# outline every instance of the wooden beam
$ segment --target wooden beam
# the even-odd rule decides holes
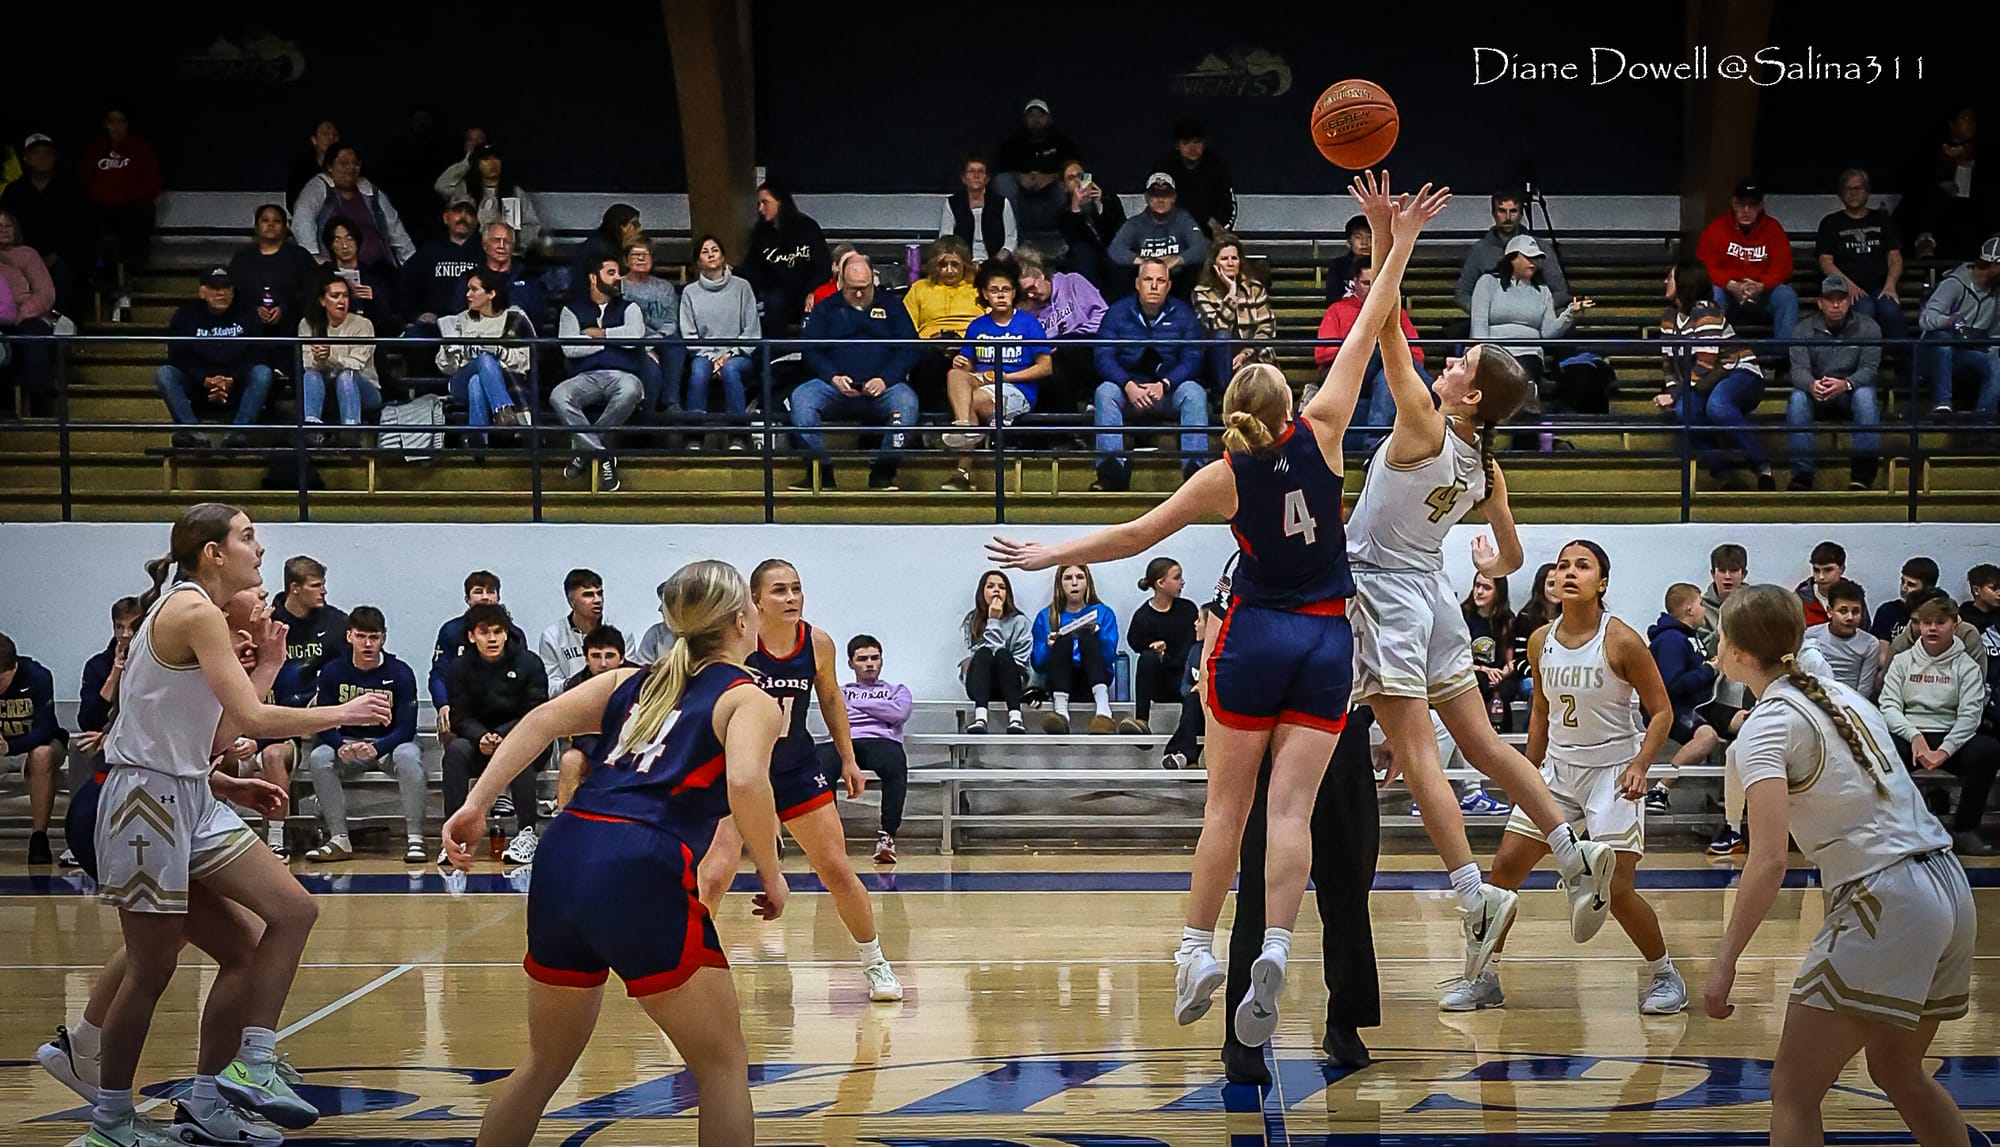
[[[1753,172],[1760,88],[1744,77],[1724,78],[1716,73],[1726,56],[1748,56],[1767,43],[1774,7],[1773,0],[1688,0],[1685,34],[1689,55],[1704,54],[1709,77],[1686,84],[1681,193],[1681,229],[1690,240],[1715,216],[1724,210],[1736,181]]]
[[[750,225],[755,161],[755,116],[751,48],[750,0],[661,0],[682,126],[692,235],[717,234],[735,255]]]

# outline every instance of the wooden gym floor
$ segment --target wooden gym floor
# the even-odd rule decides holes
[[[1643,969],[1614,921],[1587,947],[1572,945],[1547,870],[1527,894],[1503,971],[1506,1009],[1454,1017],[1436,1011],[1434,986],[1460,962],[1460,930],[1434,859],[1386,856],[1371,905],[1383,980],[1385,1026],[1364,1034],[1380,1061],[1356,1073],[1326,1072],[1320,1061],[1319,933],[1309,897],[1275,1047],[1277,1085],[1266,1094],[1223,1085],[1216,1055],[1225,1009],[1184,1030],[1172,1023],[1170,950],[1178,935],[1188,856],[1058,853],[910,858],[893,870],[856,861],[873,889],[882,939],[908,990],[900,1006],[867,1003],[852,946],[827,898],[805,874],[783,919],[768,926],[751,918],[747,895],[733,895],[719,922],[742,1000],[762,1144],[1130,1147],[1286,1144],[1338,1147],[1397,1144],[1715,1147],[1766,1143],[1768,1066],[1782,1019],[1785,990],[1822,913],[1822,894],[1799,866],[1741,969],[1736,1018],[1718,1023],[1699,1015],[1702,983],[1732,900],[1733,867],[1685,854],[1654,856],[1640,872],[1695,1001],[1690,1015],[1642,1019],[1636,1007]],[[326,1117],[291,1142],[373,1147],[395,1143],[471,1143],[486,1086],[513,1066],[523,1037],[523,896],[490,864],[457,896],[432,871],[371,859],[304,875],[322,898],[322,915],[285,1015],[282,1043]],[[66,1144],[82,1133],[84,1111],[33,1063],[34,1047],[81,1006],[100,960],[117,944],[115,917],[63,874],[24,873],[14,844],[1,871],[0,1144]],[[673,1051],[613,983],[596,1039],[552,1107],[537,1143],[603,1146],[694,1143],[693,1090]],[[1982,933],[1970,1017],[1944,1027],[1933,1054],[1972,1127],[2000,1136],[2000,928]],[[189,1072],[204,966],[190,956],[156,1020],[139,1081],[161,1095]],[[1910,1141],[1858,1063],[1827,1102],[1827,1129],[1847,1145]],[[1972,870],[1982,915],[2000,910],[2000,867]]]

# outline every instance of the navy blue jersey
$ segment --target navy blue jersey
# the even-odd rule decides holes
[[[812,627],[801,620],[797,624],[795,649],[789,656],[781,658],[769,651],[760,637],[757,649],[746,658],[746,664],[757,673],[759,686],[780,704],[783,729],[772,754],[772,770],[774,774],[797,769],[817,769],[815,743],[807,728],[807,718],[816,676],[816,663]]]
[[[1295,610],[1353,596],[1355,589],[1349,569],[1342,513],[1343,475],[1333,473],[1324,459],[1310,423],[1300,418],[1285,430],[1274,449],[1257,453],[1227,453],[1239,506],[1230,524],[1241,554],[1231,588],[1235,601],[1274,609]]]
[[[689,680],[679,702],[652,743],[635,747],[621,746],[625,723],[635,706],[648,673],[639,671],[621,684],[607,704],[599,738],[599,750],[589,772],[572,797],[565,811],[630,821],[664,830],[704,851],[718,821],[729,813],[723,746],[713,730],[713,709],[727,689],[754,681],[750,674],[733,665],[712,663]]]

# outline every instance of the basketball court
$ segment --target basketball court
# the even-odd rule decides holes
[[[1137,1147],[1396,1144],[1743,1145],[1766,1143],[1768,1075],[1792,973],[1819,925],[1824,898],[1797,855],[1784,892],[1741,967],[1734,1018],[1720,1023],[1701,1015],[1701,988],[1733,898],[1734,867],[1687,854],[1655,856],[1639,871],[1694,1000],[1684,1016],[1640,1017],[1641,964],[1615,924],[1581,949],[1572,943],[1548,867],[1536,874],[1501,968],[1506,1009],[1452,1016],[1435,1009],[1436,983],[1455,975],[1464,951],[1457,913],[1433,859],[1385,855],[1371,906],[1383,983],[1384,1027],[1363,1033],[1379,1061],[1355,1073],[1323,1069],[1319,927],[1308,896],[1277,1038],[1273,1089],[1225,1086],[1218,1059],[1223,1007],[1186,1030],[1172,1023],[1172,949],[1188,882],[1186,853],[1011,852],[907,859],[893,870],[862,865],[886,949],[908,989],[901,1005],[870,1005],[844,927],[795,852],[786,863],[795,895],[778,923],[753,920],[745,876],[718,920],[741,1000],[762,1144]],[[282,1044],[326,1117],[288,1142],[330,1144],[471,1143],[489,1086],[514,1066],[524,1034],[523,889],[485,861],[455,896],[434,871],[371,859],[303,874],[322,912],[283,1021]],[[68,1144],[86,1130],[86,1110],[32,1061],[34,1047],[81,1006],[100,960],[118,944],[115,913],[81,892],[83,877],[31,875],[15,865],[0,880],[0,934],[9,937],[0,1007],[0,1144]],[[672,1048],[613,983],[596,1037],[546,1117],[536,1143],[609,1147],[695,1143],[694,1088]],[[1944,1026],[1933,1052],[1937,1073],[1976,1130],[2000,1136],[2000,1060],[1993,1055],[2000,1001],[2000,935],[1982,934],[1969,1017]],[[168,1094],[189,1073],[205,965],[191,956],[161,1006],[138,1078],[149,1096]],[[1854,1145],[1912,1141],[1857,1059],[1826,1102],[1828,1141]],[[1971,869],[1982,916],[2000,908],[2000,866]]]

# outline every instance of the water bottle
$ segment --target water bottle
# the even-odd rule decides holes
[[[1491,699],[1488,708],[1489,719],[1496,729],[1503,728],[1507,718],[1507,712],[1504,700],[1496,693]]]
[[[1540,452],[1545,453],[1553,452],[1555,445],[1555,436],[1552,431],[1545,429],[1539,434],[1538,442]],[[1549,424],[1543,423],[1545,427]]]
[[[899,429],[892,429],[886,437],[885,448],[891,450],[900,450],[904,448],[907,436],[905,432]],[[890,423],[891,427],[900,427],[902,423],[901,414],[891,414]]]
[[[922,269],[922,248],[920,243],[911,242],[906,245],[906,256],[907,282],[913,284],[921,277]]]
[[[268,285],[263,288],[261,296],[261,307],[268,309],[274,309],[277,304],[272,290]]]
[[[489,826],[489,858],[496,861],[502,860],[507,841],[497,821]]]

